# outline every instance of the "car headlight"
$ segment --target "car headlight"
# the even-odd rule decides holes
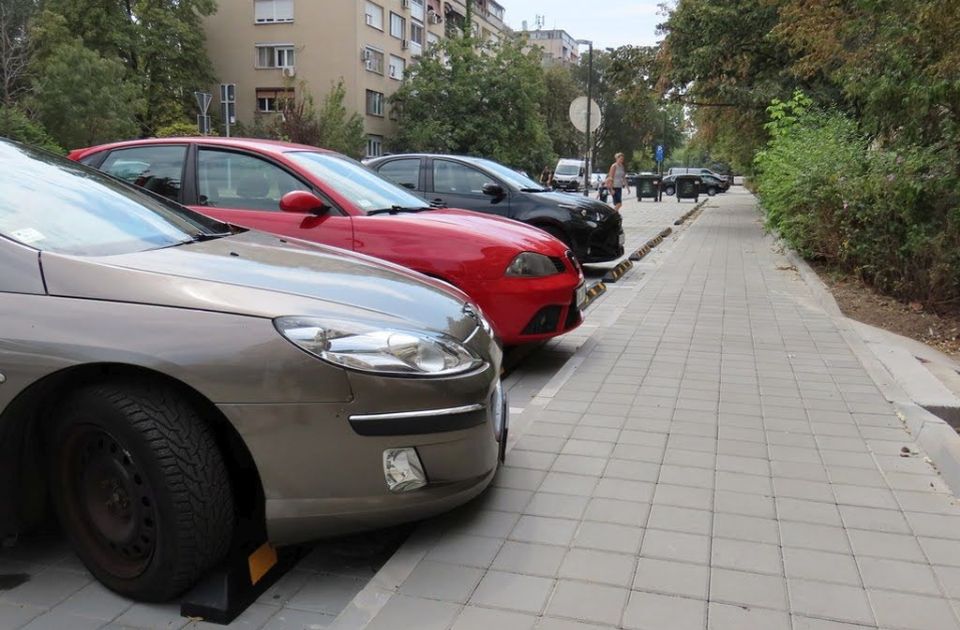
[[[505,271],[507,276],[533,277],[542,277],[559,273],[551,259],[544,255],[532,252],[523,252],[516,256]]]
[[[446,335],[400,329],[353,321],[329,320],[305,317],[281,317],[274,320],[275,326],[284,337],[307,352],[337,366],[365,372],[397,376],[447,376],[470,371],[483,365],[483,360],[456,340]]]

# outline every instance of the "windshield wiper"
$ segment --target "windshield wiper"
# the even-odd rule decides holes
[[[212,233],[198,232],[191,234],[192,240],[194,242],[200,242],[212,240],[225,237],[230,236],[234,234],[234,232],[229,231],[227,232]]]
[[[367,215],[389,214],[394,215],[404,212],[408,212],[415,213],[435,209],[427,206],[419,207],[405,207],[397,205],[394,205],[389,208],[376,209],[368,211]]]

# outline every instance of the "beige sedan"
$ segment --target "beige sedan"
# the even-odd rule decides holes
[[[110,589],[141,600],[166,600],[186,589],[235,547],[265,540],[278,545],[425,517],[459,505],[483,491],[496,471],[506,433],[506,406],[499,380],[501,353],[481,312],[453,288],[389,264],[344,251],[234,228],[122,184],[77,164],[0,139],[0,507],[0,536],[24,530],[38,517],[48,491],[63,526],[82,561]]]

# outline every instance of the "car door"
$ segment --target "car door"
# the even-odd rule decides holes
[[[447,159],[433,158],[430,170],[431,191],[425,196],[431,204],[441,204],[451,208],[459,208],[510,217],[509,188],[497,179],[479,169],[463,163]],[[505,193],[499,197],[494,197],[483,193],[483,186],[488,183],[501,186]]]
[[[320,215],[285,212],[280,209],[280,199],[287,193],[298,189],[319,193],[292,172],[276,163],[261,156],[228,148],[201,145],[196,148],[196,210],[225,222],[276,234],[293,237],[347,249],[354,249],[352,220],[321,195],[332,209]]]
[[[380,176],[406,189],[420,197],[426,199],[425,190],[426,175],[421,172],[423,159],[410,157],[389,160],[378,165],[375,169]]]

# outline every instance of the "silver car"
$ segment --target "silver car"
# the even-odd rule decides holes
[[[110,589],[141,600],[166,600],[184,590],[233,549],[265,541],[278,545],[421,518],[460,505],[480,493],[494,476],[506,437],[506,405],[499,380],[501,352],[481,312],[452,287],[387,263],[336,249],[239,229],[207,218],[74,163],[0,139],[0,507],[0,537],[30,527],[49,495],[64,529],[84,564]]]

